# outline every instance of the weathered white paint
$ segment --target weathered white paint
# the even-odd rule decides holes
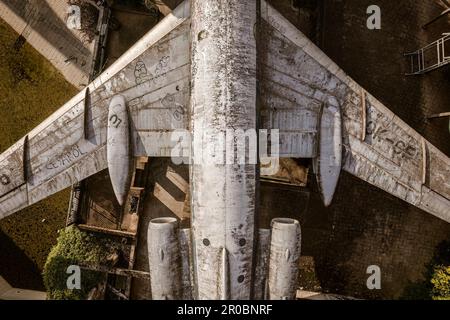
[[[41,125],[29,133],[29,163],[24,163],[23,139],[0,156],[0,174],[8,174],[14,177],[0,188],[0,218],[40,200],[107,167],[107,142],[108,106],[112,97],[118,93],[124,97],[129,107],[134,155],[169,156],[173,143],[170,138],[172,130],[188,128],[189,115],[194,134],[212,128],[219,132],[229,128],[250,129],[255,127],[255,65],[256,47],[251,32],[254,15],[253,3],[241,4],[222,2],[197,4],[192,33],[192,71],[190,66],[189,3],[183,4],[89,86],[91,100],[87,111],[84,106],[84,94],[80,93]],[[339,163],[339,113],[328,112],[330,106],[340,106],[343,127],[342,134],[345,150],[344,169],[353,174],[449,222],[450,194],[450,160],[425,140],[352,80],[302,34],[291,25],[278,13],[263,1],[262,6],[264,40],[260,46],[262,128],[281,130],[280,155],[287,157],[321,158],[319,168],[320,184],[326,204],[330,202],[337,182],[339,165],[320,167],[330,158],[334,164]],[[201,298],[248,298],[251,286],[255,181],[255,166],[210,166],[201,164],[192,168],[194,260],[197,296]],[[194,140],[194,156],[199,153],[211,153],[215,139],[205,141]],[[187,107],[190,97],[189,84],[191,72],[193,76],[191,115]],[[31,172],[28,181],[23,178],[23,166]],[[321,104],[326,106],[321,118]],[[224,25],[216,23],[221,17]]]
[[[23,141],[18,142],[10,152],[9,156],[1,158],[0,163],[0,196],[4,195],[20,186],[25,183],[23,172],[23,158],[24,152],[23,148],[24,144],[24,139]]]
[[[229,256],[228,252],[226,248],[221,248],[221,264],[219,272],[220,282],[219,286],[220,288],[220,299],[223,300],[229,300],[230,298],[230,293],[229,262]]]
[[[261,31],[261,42],[258,48],[261,77],[260,81],[261,93],[261,122],[262,128],[273,129],[280,129],[280,157],[307,158],[314,158],[317,154],[317,144],[318,138],[317,125],[319,121],[320,106],[322,102],[314,97],[314,89],[291,75],[299,66],[292,57],[293,50],[286,50],[286,40],[283,35],[275,30],[263,20]]]
[[[179,238],[181,259],[182,279],[182,300],[192,300],[194,296],[193,292],[193,273],[191,257],[192,256],[192,252],[191,229],[181,229],[179,232]]]
[[[28,206],[28,193],[26,188],[26,184],[25,184],[15,189],[9,193],[0,198],[1,203],[0,204],[0,219],[7,217],[11,213],[24,208]]]
[[[366,112],[367,114],[366,95],[366,91],[363,89],[361,89],[361,113],[362,117],[361,132],[361,141],[365,141],[366,137],[367,125],[367,117]]]
[[[112,98],[109,106],[107,138],[107,159],[109,174],[113,189],[118,202],[121,207],[124,204],[128,195],[131,181],[132,151],[130,145],[130,132],[129,119],[127,107],[124,97],[120,95],[117,95]]]
[[[256,43],[253,35],[256,18],[256,1],[194,0],[192,4],[194,16],[191,30],[189,26],[189,2],[186,1],[89,86],[90,100],[88,111],[84,107],[84,92],[80,93],[29,134],[27,158],[24,163],[23,139],[0,156],[0,198],[0,218],[38,201],[107,167],[108,107],[114,95],[123,95],[129,109],[134,156],[170,156],[173,143],[170,138],[174,130],[191,128],[194,134],[193,157],[215,154],[218,158],[224,154],[214,149],[217,136],[227,129],[256,129]],[[349,77],[307,38],[269,5],[262,0],[262,45],[258,47],[261,64],[261,107],[262,129],[280,129],[281,157],[320,158],[319,173],[325,202],[330,203],[338,178],[340,135],[345,151],[343,166],[346,171],[422,209],[450,222],[450,159],[426,141],[373,97]],[[256,176],[256,165],[214,165],[199,161],[191,167],[193,262],[197,297],[203,299],[249,299],[251,290]],[[289,298],[293,279],[276,280],[278,271],[269,273],[271,298]],[[293,272],[293,263],[284,251],[286,264],[271,253],[271,266],[280,263]],[[277,242],[278,236],[272,237],[275,252],[283,245],[289,245],[296,252],[292,235],[290,242]],[[212,135],[205,140],[199,138],[204,131],[212,129]],[[24,166],[30,174],[26,182],[23,176]],[[1,180],[3,174],[12,175],[11,179]],[[335,165],[325,165],[328,156]],[[160,297],[174,296],[163,292]],[[326,106],[321,117],[321,105]],[[192,74],[192,88],[188,85]],[[342,120],[342,133],[338,131]]]
[[[341,106],[343,122],[344,170],[388,192],[449,222],[450,186],[448,182],[450,173],[450,160],[370,95],[346,74],[308,39],[267,3],[262,0],[263,40],[260,48],[261,74],[261,109],[262,127],[266,129],[280,129],[280,155],[284,157],[296,157],[315,158],[319,148],[317,127],[321,104],[331,97],[335,97]],[[89,86],[91,101],[89,109],[84,113],[84,91],[77,95],[54,114],[29,133],[29,163],[25,164],[30,174],[27,183],[23,178],[23,138],[0,156],[0,217],[4,217],[90,176],[107,167],[106,156],[107,107],[112,96],[121,93],[125,98],[130,108],[133,148],[136,156],[170,156],[175,142],[171,140],[171,130],[188,128],[188,113],[190,67],[189,50],[189,2],[185,1]],[[86,125],[88,140],[82,137]],[[421,189],[425,181],[427,189]]]
[[[198,299],[219,299],[223,298],[221,274],[223,249],[228,253],[229,283],[229,299],[250,299],[252,279],[252,260],[256,183],[256,165],[248,164],[243,165],[231,164],[224,165],[209,163],[200,156],[221,158],[225,156],[225,150],[215,150],[217,140],[228,129],[256,129],[256,43],[254,35],[254,28],[256,21],[256,0],[245,1],[231,0],[193,0],[191,9],[192,15],[191,33],[192,59],[191,124],[193,132],[192,157],[197,158],[191,166],[192,226],[194,253],[194,269]],[[202,133],[206,131],[211,134],[202,139]]]
[[[450,159],[425,140],[426,148],[422,148],[423,138],[370,94],[361,95],[364,90],[306,37],[265,1],[262,1],[262,17],[267,23],[270,47],[268,52],[274,52],[267,60],[267,64],[280,71],[280,75],[273,74],[267,81],[284,83],[287,88],[301,92],[302,100],[298,100],[299,105],[304,106],[306,100],[325,102],[330,97],[334,97],[341,107],[343,143],[344,150],[343,165],[344,170],[380,188],[385,191],[450,223]],[[426,176],[429,186],[423,186],[424,164],[428,160]],[[304,154],[304,149],[298,148],[298,155]],[[361,106],[366,105],[364,111]],[[291,150],[294,155],[296,150]]]
[[[318,155],[313,161],[314,170],[321,196],[325,206],[329,206],[332,201],[338,182],[341,171],[342,163],[342,141],[341,118],[340,107],[335,99],[330,99],[328,103],[323,107],[319,127],[320,127],[319,142],[319,150]]]
[[[421,141],[422,147],[422,153],[423,157],[422,166],[422,184],[424,184],[425,186],[427,179],[427,173],[428,161],[427,144],[425,139],[423,137]]]
[[[439,194],[450,200],[450,159],[438,149],[434,146],[427,142],[426,149],[429,153],[429,164],[427,173],[429,182],[429,186],[434,192]]]
[[[270,229],[259,229],[258,232],[257,244],[256,248],[255,271],[253,286],[253,299],[258,300],[264,300],[266,297],[268,274],[269,252],[270,248],[270,241],[271,233]]]
[[[90,102],[85,110],[86,90],[79,93],[51,116],[28,134],[29,140],[29,157],[27,165],[30,177],[26,183],[23,178],[23,139],[0,155],[0,178],[4,175],[8,175],[5,185],[0,184],[0,219],[41,200],[94,174],[107,168],[107,155],[106,148],[107,140],[108,108],[111,98],[118,93],[125,98],[130,109],[132,141],[135,156],[169,156],[172,143],[170,137],[172,129],[187,128],[187,114],[189,78],[189,4],[185,2],[146,35],[101,75],[89,85]]]
[[[269,267],[268,286],[268,298],[271,300],[291,300],[295,299],[298,281],[299,263],[301,247],[301,234],[300,225],[297,220],[281,218],[277,218],[272,221]]]
[[[148,229],[148,250],[152,299],[155,300],[177,300],[182,298],[183,294],[182,273],[181,256],[179,238],[178,220],[174,218],[158,218],[150,221]]]

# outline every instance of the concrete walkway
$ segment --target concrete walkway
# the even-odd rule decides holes
[[[46,293],[38,291],[22,289],[14,288],[0,275],[0,300],[46,300]]]
[[[76,87],[80,89],[88,84],[88,76],[90,69],[94,47],[94,43],[87,43],[83,41],[81,33],[76,30],[71,30],[66,27],[66,20],[67,2],[62,0],[0,0],[0,17],[60,71],[66,79]]]

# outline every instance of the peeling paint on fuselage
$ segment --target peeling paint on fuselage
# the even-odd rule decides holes
[[[196,157],[197,153],[215,154],[215,135],[220,136],[228,129],[256,129],[256,41],[254,35],[254,28],[256,21],[256,1],[194,0],[191,7],[192,17],[191,35],[192,39],[192,83],[191,102],[192,128],[193,132],[192,157]],[[256,164],[209,164],[195,161],[191,168],[192,212],[192,227],[194,254],[194,270],[198,299],[220,299],[226,296],[232,299],[250,299],[252,279],[253,248],[256,184]],[[225,269],[222,265],[224,249],[228,258],[228,277],[222,276]],[[201,140],[202,133],[208,129],[212,137]],[[224,293],[224,287],[230,292]],[[221,283],[228,280],[229,284]]]

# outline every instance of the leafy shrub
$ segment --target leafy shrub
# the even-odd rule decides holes
[[[434,257],[428,265],[424,274],[424,281],[420,281],[415,283],[411,283],[405,290],[402,299],[411,300],[450,300],[450,241],[443,241],[437,248]]]
[[[450,300],[450,266],[436,266],[431,280],[432,285],[431,296],[433,300]]]
[[[46,288],[49,299],[56,300],[82,300],[86,299],[90,291],[99,283],[103,281],[104,275],[101,273],[93,271],[82,270],[81,275],[81,290],[71,290],[67,289],[67,278],[71,275],[66,273],[68,267],[80,263],[95,265],[105,265],[108,255],[118,250],[120,245],[107,236],[85,232],[80,230],[74,226],[70,226],[60,232],[56,246],[53,247],[47,259],[43,273],[44,284]]]

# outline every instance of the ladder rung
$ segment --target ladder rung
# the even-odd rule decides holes
[[[412,75],[423,74],[431,71],[441,67],[445,65],[450,64],[450,56],[446,56],[445,47],[446,41],[450,41],[450,33],[444,33],[443,37],[420,49],[414,52],[404,54],[404,56],[410,56],[411,68],[411,73],[406,75]],[[425,58],[425,52],[434,49],[432,48],[436,47],[436,63],[430,65],[428,60],[428,67],[427,62]],[[417,59],[417,71],[415,68],[415,59]],[[430,58],[427,59],[430,60]]]

